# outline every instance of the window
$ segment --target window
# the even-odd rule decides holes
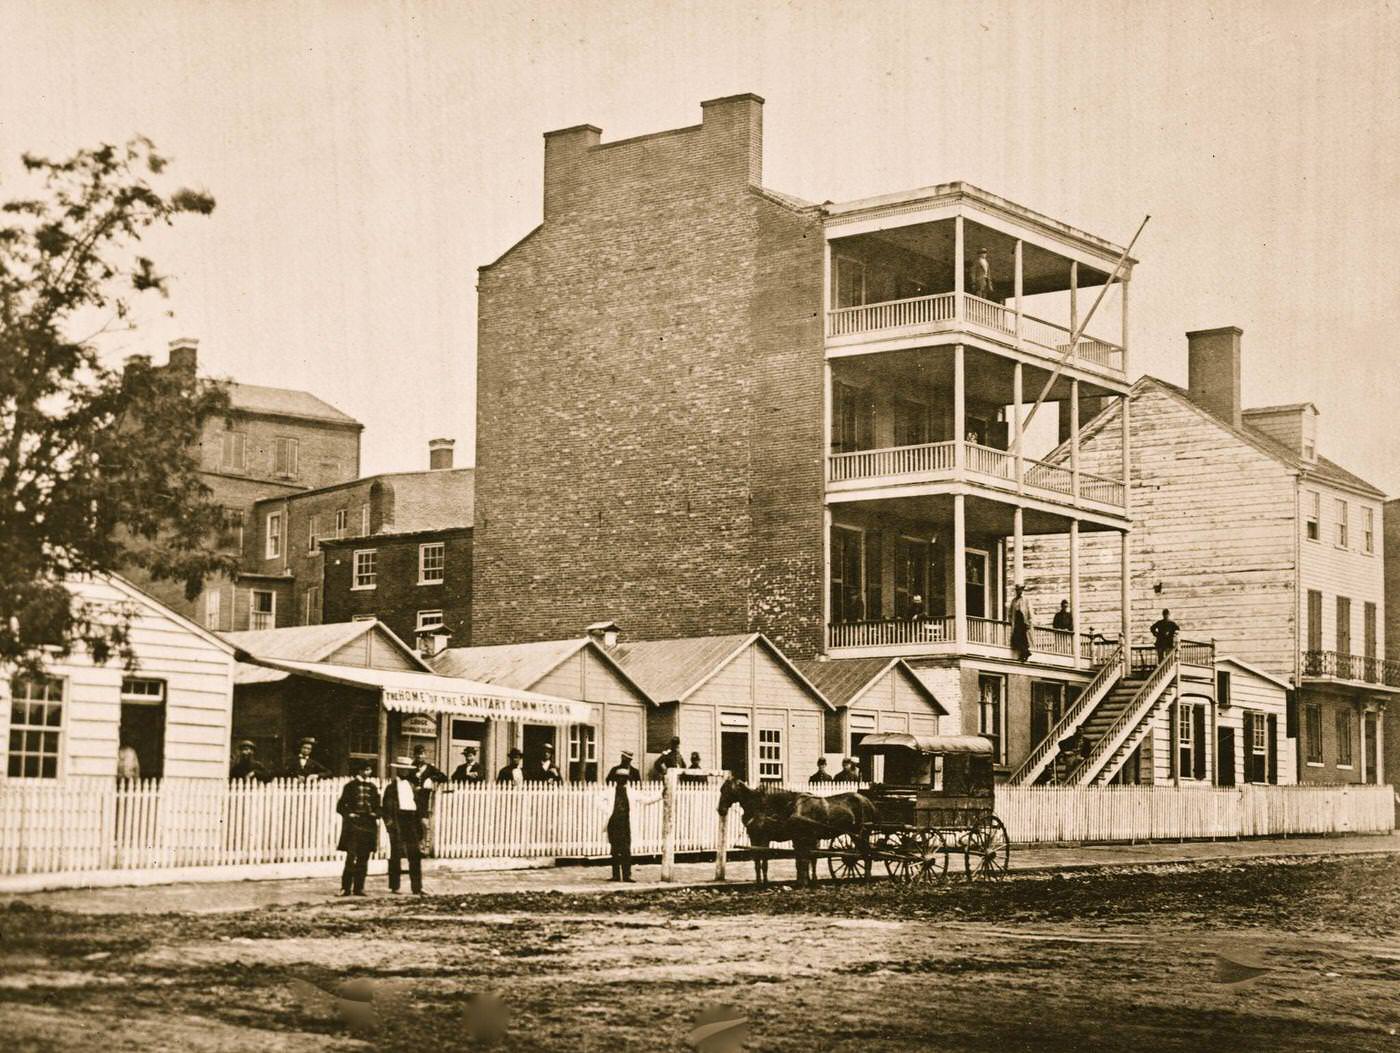
[[[1365,506],[1362,510],[1363,516],[1363,552],[1368,555],[1373,555],[1375,551],[1374,540],[1374,509]]]
[[[222,594],[218,588],[206,590],[204,608],[204,627],[213,630],[218,630],[222,628],[221,609]]]
[[[349,753],[356,757],[375,757],[378,753],[378,719],[379,705],[357,705],[350,711],[348,740],[349,738]]]
[[[419,563],[418,584],[424,584],[443,583],[445,575],[445,543],[433,543],[421,544],[418,551]]]
[[[758,769],[760,781],[779,781],[783,780],[782,733],[780,729],[758,729]]]
[[[1351,713],[1347,710],[1339,710],[1335,713],[1336,747],[1337,758],[1336,763],[1338,767],[1351,767],[1353,762],[1352,724]]]
[[[1302,450],[1304,459],[1310,462],[1316,460],[1316,454],[1315,443],[1308,439],[1303,439]]]
[[[589,725],[573,725],[569,727],[568,748],[568,773],[570,781],[597,781],[596,728]]]
[[[832,390],[832,452],[837,454],[869,449],[875,447],[875,415],[874,400],[866,390],[841,383],[834,383]]]
[[[244,515],[243,510],[225,507],[223,511],[219,542],[220,548],[241,550],[243,545]]]
[[[372,622],[377,620],[377,615],[372,613],[368,614],[359,614],[352,616],[351,621],[354,622]]]
[[[1348,503],[1344,500],[1336,500],[1336,546],[1344,549],[1348,547]]]
[[[1305,757],[1308,764],[1323,764],[1322,727],[1321,706],[1316,703],[1307,703],[1303,706],[1306,747]]]
[[[1377,605],[1373,602],[1368,601],[1363,604],[1363,653],[1366,659],[1375,659],[1377,655]]]
[[[296,478],[298,473],[299,443],[297,439],[286,437],[278,437],[274,439],[273,456],[273,475],[282,478]]]
[[[335,535],[338,539],[346,537],[348,526],[348,510],[344,509],[336,510],[335,517]]]
[[[919,539],[900,537],[896,544],[894,576],[895,595],[894,600],[896,618],[909,618],[929,616],[941,613],[943,608],[942,587],[935,584],[936,555],[933,543]]]
[[[22,679],[14,680],[12,687],[7,773],[10,778],[58,778],[59,747],[64,697],[64,682],[58,678]]]
[[[1207,759],[1206,706],[1200,703],[1183,702],[1177,705],[1178,773],[1182,779],[1203,779],[1207,777]]]
[[[835,274],[834,278],[835,308],[841,308],[864,305],[866,301],[866,279],[864,263],[858,260],[837,256],[834,261]]]
[[[1320,493],[1316,491],[1306,491],[1306,537],[1310,540],[1316,541],[1320,539]]]
[[[370,505],[367,503],[361,505],[360,516],[360,536],[369,536],[371,532],[370,525]]]
[[[1336,600],[1336,650],[1339,655],[1350,655],[1352,646],[1351,627],[1351,602],[1348,597],[1338,596]],[[1343,675],[1346,671],[1338,668],[1339,675]]]
[[[312,514],[308,520],[308,554],[316,554],[319,550],[319,531],[320,519],[318,514]]]
[[[1307,590],[1307,620],[1306,624],[1307,640],[1307,650],[1316,652],[1322,650],[1322,593],[1317,590]]]
[[[164,681],[140,678],[127,678],[122,681],[121,692],[121,701],[145,704],[157,704],[163,702],[165,698],[165,685]]]
[[[1231,675],[1228,671],[1218,670],[1216,676],[1216,699],[1218,707],[1225,708],[1231,705]]]
[[[831,533],[831,570],[830,597],[832,622],[839,623],[877,619],[882,616],[881,565],[880,535],[876,532],[864,532],[855,528],[833,526]]]
[[[893,437],[895,446],[907,446],[924,444],[930,442],[929,407],[925,404],[897,398],[893,404]]]
[[[250,614],[249,627],[252,631],[275,628],[276,594],[268,590],[252,590],[250,594]]]
[[[375,589],[377,579],[377,550],[370,549],[354,551],[352,590]]]
[[[268,514],[266,521],[265,557],[271,559],[280,557],[282,553],[282,516],[281,512]]]
[[[1252,721],[1251,750],[1254,754],[1267,755],[1268,751],[1268,725],[1266,720],[1256,715]]]
[[[429,626],[442,624],[443,620],[443,610],[419,610],[416,614],[416,618],[415,631],[420,631]]]
[[[246,471],[246,435],[242,432],[231,430],[226,430],[222,433],[221,450],[221,465],[224,471],[242,472]]]
[[[979,678],[979,734],[987,738],[992,742],[994,763],[1006,764],[1003,703],[1004,691],[1004,680],[1001,676],[982,674]]]
[[[320,618],[320,586],[308,586],[303,594],[302,615],[302,624],[307,625],[319,624]]]
[[[1244,758],[1244,780],[1250,783],[1277,783],[1276,760],[1274,742],[1277,732],[1277,716],[1247,712],[1242,713]]]

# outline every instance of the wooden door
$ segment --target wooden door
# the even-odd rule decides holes
[[[1236,782],[1236,752],[1235,731],[1233,727],[1221,725],[1217,730],[1218,741],[1217,784],[1221,786],[1234,786]]]

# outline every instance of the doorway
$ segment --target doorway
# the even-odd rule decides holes
[[[526,768],[532,767],[540,761],[546,745],[553,749],[557,768],[559,754],[558,745],[556,741],[556,728],[552,726],[527,724],[523,726],[522,748]]]
[[[749,778],[749,731],[725,728],[721,732],[721,767],[738,780],[747,782]]]
[[[1235,728],[1223,725],[1217,728],[1218,748],[1217,773],[1217,786],[1230,787],[1236,785],[1236,765]]]
[[[164,681],[146,679],[128,678],[122,682],[119,736],[119,745],[130,745],[137,753],[140,777],[144,779],[163,777],[163,764],[166,699]]]
[[[1377,784],[1377,753],[1376,748],[1377,722],[1375,713],[1368,712],[1363,714],[1363,726],[1364,744],[1363,748],[1364,782],[1373,785]]]
[[[968,548],[965,552],[966,578],[966,613],[968,617],[988,618],[988,552]]]

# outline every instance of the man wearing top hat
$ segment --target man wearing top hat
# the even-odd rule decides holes
[[[363,896],[368,861],[377,846],[377,831],[381,808],[377,789],[369,776],[372,767],[369,761],[358,760],[351,763],[352,778],[345,784],[335,809],[342,817],[342,827],[337,848],[347,853],[342,878],[341,896]]]
[[[313,755],[316,739],[312,737],[306,737],[299,740],[298,753],[283,773],[282,777],[307,782],[329,776],[330,772],[326,767],[314,759]]]
[[[250,740],[245,739],[238,743],[238,756],[231,768],[229,777],[231,781],[249,780],[264,783],[270,782],[272,777],[265,767],[256,758],[256,745]]]
[[[528,769],[525,776],[528,781],[555,784],[563,782],[562,776],[555,764],[554,757],[554,748],[552,744],[546,742],[541,748],[540,754],[534,765]]]
[[[508,764],[499,770],[496,779],[497,784],[508,784],[521,785],[526,781],[523,766],[523,752],[517,748],[512,748],[508,753]]]
[[[381,804],[382,817],[390,842],[388,885],[391,892],[399,892],[401,869],[400,859],[407,858],[411,891],[422,896],[421,847],[424,834],[423,815],[419,809],[418,788],[412,780],[413,760],[407,757],[398,757],[392,764],[388,783],[385,788]]]

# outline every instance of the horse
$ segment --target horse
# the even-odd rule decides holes
[[[799,886],[815,879],[815,854],[819,841],[848,833],[864,853],[868,855],[868,827],[876,821],[876,811],[869,799],[854,791],[825,797],[779,789],[756,789],[731,776],[721,787],[718,810],[724,816],[736,802],[742,808],[744,824],[751,844],[762,851],[774,842],[790,841],[793,845],[797,863],[797,882]],[[767,855],[761,851],[754,856],[756,881],[761,885],[767,885]]]

